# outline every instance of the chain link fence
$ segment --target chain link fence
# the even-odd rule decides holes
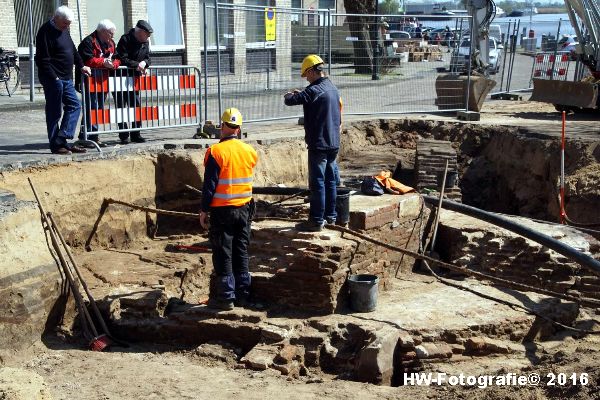
[[[544,16],[538,15],[533,18],[525,17],[518,19],[497,19],[491,25],[489,35],[500,45],[497,72],[489,76],[496,81],[496,86],[491,93],[528,91],[532,89],[532,78],[535,77],[537,55],[541,53],[558,56],[564,54],[564,49],[569,42],[567,38],[574,36],[575,32],[568,20],[544,20]],[[574,80],[575,68],[571,67],[567,63],[565,76],[560,75],[562,80]]]
[[[247,121],[259,121],[298,117],[302,115],[302,108],[284,106],[283,96],[287,91],[304,88],[308,83],[300,75],[300,64],[307,54],[317,54],[325,61],[327,74],[338,88],[344,103],[344,115],[426,112],[464,110],[466,97],[457,86],[459,71],[451,63],[459,49],[458,44],[469,35],[470,17],[457,17],[442,21],[433,16],[429,23],[437,28],[436,37],[414,31],[416,27],[403,24],[410,16],[338,14],[330,10],[314,10],[287,8],[277,8],[219,3],[216,7],[205,4],[204,25],[207,51],[203,52],[203,74],[205,78],[205,119],[217,121],[222,109],[235,105],[242,110]],[[442,32],[449,26],[452,35],[448,37]],[[470,47],[465,55],[470,58]],[[420,21],[427,17],[420,15]]]

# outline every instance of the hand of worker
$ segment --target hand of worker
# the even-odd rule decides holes
[[[301,91],[297,89],[293,89],[295,90],[289,91],[286,93],[285,92],[284,98],[287,98],[297,93],[300,93]]]
[[[141,61],[138,65],[137,67],[137,71],[142,72],[146,67],[146,63],[145,61]]]
[[[86,66],[84,66],[81,70],[82,74],[86,75],[87,76],[91,76],[91,71],[90,67]]]
[[[204,229],[208,229],[208,213],[203,211],[201,211],[199,215],[199,218],[200,224]]]

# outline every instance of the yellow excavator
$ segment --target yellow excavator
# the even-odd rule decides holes
[[[564,0],[571,24],[575,30],[578,41],[576,48],[575,55],[579,68],[576,68],[575,81],[566,81],[551,79],[533,78],[533,92],[530,100],[554,104],[555,108],[560,111],[586,112],[592,110],[598,111],[600,107],[598,95],[598,87],[600,83],[600,7],[597,0]]]

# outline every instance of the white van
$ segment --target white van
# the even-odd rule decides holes
[[[491,24],[489,27],[489,38],[495,38],[498,43],[502,43],[502,33],[501,26],[498,24]]]

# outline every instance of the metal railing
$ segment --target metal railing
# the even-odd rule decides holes
[[[499,19],[491,23],[499,28],[489,33],[496,35],[503,48],[498,63],[498,69],[496,73],[489,76],[497,83],[492,93],[522,92],[532,90],[532,76],[535,72],[538,53],[556,54],[561,52],[561,46],[558,42],[563,35],[574,34],[574,30],[569,21],[564,19],[546,20],[547,16],[538,15],[531,20],[528,16],[520,19]],[[575,80],[574,70],[570,69],[564,77],[568,80]],[[534,38],[529,37],[529,31],[534,31]]]
[[[220,3],[215,6],[204,2],[204,37],[212,37],[212,44],[205,41],[202,72],[206,82],[204,101],[205,119],[218,121],[220,111],[234,105],[242,111],[247,122],[298,118],[302,113],[301,108],[284,106],[283,94],[291,89],[303,89],[308,83],[300,75],[300,64],[307,54],[317,54],[325,61],[327,74],[338,88],[344,102],[344,115],[368,115],[466,110],[466,98],[440,107],[438,103],[438,90],[451,80],[460,81],[459,72],[451,64],[452,56],[457,50],[458,43],[469,36],[471,17],[461,16],[442,21],[433,16],[423,23],[437,28],[439,33],[448,25],[453,33],[452,40],[446,40],[445,36],[401,38],[397,36],[401,21],[398,15],[365,15],[336,13],[332,10],[314,10],[287,8],[276,8]],[[452,84],[445,90],[456,90],[456,84]],[[439,75],[444,75],[445,80],[439,81]],[[428,16],[415,16],[422,20]],[[268,22],[268,12],[273,19]],[[389,29],[384,29],[384,19]]]
[[[202,123],[201,110],[200,70],[192,66],[175,65],[171,66],[153,66],[142,72],[123,67],[114,70],[102,69],[93,69],[90,77],[83,76],[82,93],[82,101],[83,115],[81,128],[84,140],[88,141],[88,135],[104,134],[120,132],[133,132],[146,130],[190,126],[200,127]]]

